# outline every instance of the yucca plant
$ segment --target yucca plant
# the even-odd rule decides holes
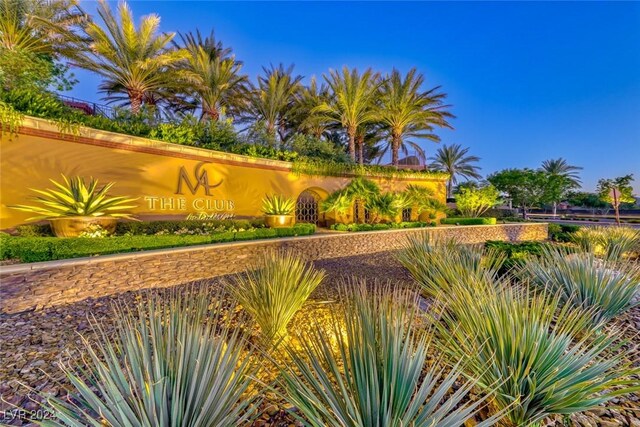
[[[132,309],[121,303],[114,307],[115,331],[107,332],[95,318],[91,323],[99,340],[82,339],[85,358],[64,363],[60,366],[75,389],[73,402],[49,397],[44,406],[59,419],[41,422],[46,426],[176,426],[225,426],[238,425],[251,420],[254,414],[256,393],[249,393],[253,378],[260,368],[254,361],[240,328],[232,329],[229,320],[222,320],[225,311],[222,293],[215,293],[213,300],[207,291],[190,288],[186,292],[170,291],[166,298],[155,293]]]
[[[472,277],[478,279],[478,283],[484,283],[491,287],[505,259],[504,256],[495,251],[487,250],[480,246],[462,245],[453,240],[438,241],[432,240],[428,232],[418,236],[408,236],[407,244],[397,255],[397,259],[410,273],[421,288],[425,296],[436,297],[442,294],[447,295],[451,287],[459,281]]]
[[[137,207],[129,204],[137,199],[123,196],[113,197],[108,197],[107,193],[115,183],[111,182],[98,189],[98,180],[91,178],[88,185],[83,178],[78,176],[69,178],[62,174],[63,184],[50,179],[56,188],[43,190],[30,189],[41,196],[34,197],[36,201],[40,202],[41,206],[19,205],[9,206],[14,209],[38,214],[39,215],[28,219],[47,219],[78,216],[107,216],[119,218],[131,218],[130,214],[121,211]]]
[[[599,259],[592,253],[583,253],[569,254],[566,250],[551,248],[543,248],[543,253],[541,257],[528,260],[523,271],[538,286],[559,293],[565,303],[581,310],[588,309],[593,315],[593,321],[594,325],[610,320],[640,303],[634,301],[634,297],[640,289],[640,266],[634,263],[619,262]]]
[[[631,252],[640,251],[640,231],[627,227],[609,226],[611,227],[599,226],[594,227],[582,227],[576,232],[572,234],[573,242],[586,252],[591,252],[599,256],[611,259],[619,259]]]
[[[617,352],[614,343],[621,337],[600,332],[591,328],[591,313],[576,310],[570,305],[564,304],[561,295],[545,292],[532,293],[530,289],[509,285],[490,288],[480,284],[481,292],[469,292],[467,289],[476,287],[476,280],[472,276],[464,286],[454,286],[445,304],[447,308],[438,326],[441,348],[454,361],[462,363],[468,375],[479,378],[478,386],[485,392],[490,392],[497,385],[492,402],[498,410],[508,410],[504,424],[510,426],[533,426],[552,414],[568,414],[588,410],[605,403],[616,396],[640,390],[637,380],[632,377],[640,372],[624,359],[624,352]]]
[[[293,317],[303,306],[311,294],[322,281],[325,275],[323,271],[317,270],[298,255],[290,251],[277,252],[272,251],[264,254],[253,268],[246,273],[238,275],[229,287],[241,305],[251,316],[260,328],[261,333],[267,346],[278,344],[287,334],[287,326]]]
[[[390,286],[375,286],[373,291],[368,291],[365,282],[342,284],[341,293],[346,296],[329,327],[317,325],[300,338],[301,349],[287,347],[293,364],[283,369],[283,386],[286,391],[286,399],[301,411],[296,415],[305,425],[318,426],[345,427],[460,426],[474,416],[484,399],[471,403],[463,402],[476,381],[461,379],[458,365],[447,371],[437,364],[424,370],[431,339],[428,330],[415,328],[418,307],[417,294],[406,290],[391,290]],[[496,417],[477,424],[481,426],[493,425]],[[453,391],[454,384],[460,387]]]
[[[289,198],[279,195],[266,195],[263,200],[263,205],[262,210],[265,215],[290,215],[294,212],[295,208],[295,202],[293,199]]]

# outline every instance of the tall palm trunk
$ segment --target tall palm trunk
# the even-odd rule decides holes
[[[399,151],[401,144],[402,146],[402,141],[401,136],[393,132],[392,137],[392,163],[395,167],[399,165]]]
[[[450,178],[447,182],[447,198],[453,198],[452,193],[453,179]]]
[[[141,108],[143,100],[143,95],[141,92],[137,91],[129,91],[128,95],[130,100],[130,102],[131,110],[133,114],[138,114]]]
[[[216,107],[211,107],[209,108],[205,108],[205,113],[211,121],[217,122],[220,118],[220,114]]]
[[[360,135],[356,138],[355,142],[358,150],[358,163],[361,165],[365,164],[364,163],[364,136]]]
[[[355,135],[356,131],[355,127],[349,127],[347,131],[348,137],[348,143],[349,153],[351,160],[355,162],[356,160],[355,138]]]

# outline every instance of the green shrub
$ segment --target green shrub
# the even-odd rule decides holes
[[[496,218],[478,217],[480,218],[445,218],[441,219],[441,224],[448,225],[496,225]]]
[[[44,237],[18,237],[6,235],[0,235],[0,243],[2,259],[16,259],[26,263],[119,253],[216,243],[277,237],[309,235],[315,233],[315,226],[311,224],[298,224],[291,228],[285,228],[276,230],[263,228],[239,232],[227,231],[203,235],[176,235],[172,234],[158,235],[137,235],[115,236],[103,238],[66,238]]]
[[[44,407],[57,415],[58,420],[48,420],[46,425],[67,426],[103,425],[176,426],[199,425],[206,419],[206,425],[217,426],[241,425],[251,422],[255,411],[254,401],[261,394],[255,390],[249,393],[259,368],[247,350],[247,338],[240,328],[232,327],[220,292],[212,297],[206,291],[191,289],[182,294],[178,291],[171,291],[168,297],[153,294],[133,308],[118,304],[114,306],[115,331],[106,331],[97,320],[90,321],[93,331],[100,339],[94,340],[82,338],[81,345],[84,357],[63,362],[61,367],[68,380],[75,389],[70,400],[47,397]]]
[[[287,335],[287,326],[297,311],[300,310],[310,295],[324,278],[324,272],[317,270],[293,252],[274,252],[263,255],[257,264],[245,274],[238,275],[229,287],[239,302],[259,326],[267,347],[274,345]],[[273,231],[268,229],[264,231]]]
[[[299,334],[301,349],[289,347],[288,352],[293,361],[293,366],[283,367],[284,397],[300,411],[293,414],[306,425],[317,427],[412,426],[418,427],[461,426],[477,412],[484,399],[470,403],[464,400],[476,381],[461,378],[459,365],[455,364],[451,370],[432,364],[425,370],[431,339],[430,332],[416,326],[418,301],[415,293],[397,288],[374,286],[372,291],[367,290],[366,282],[344,284],[341,293],[347,297],[328,325],[318,324],[312,325],[310,333]],[[495,424],[496,417],[475,425],[484,427]],[[455,392],[451,392],[454,383],[458,387]]]
[[[499,270],[500,275],[515,271],[522,267],[528,259],[535,258],[542,255],[543,251],[547,244],[535,241],[525,242],[488,241],[484,243],[486,248],[497,253],[504,257],[504,261]]]
[[[541,257],[528,260],[526,267],[525,274],[538,286],[560,294],[565,304],[569,304],[579,310],[589,310],[593,317],[593,323],[595,327],[601,322],[607,322],[640,303],[633,300],[640,287],[640,266],[633,263],[621,263],[609,260],[600,260],[590,253],[582,253],[570,254],[565,250],[554,248],[545,248]]]
[[[572,234],[578,231],[580,227],[576,225],[558,224],[550,223],[548,226],[549,238],[553,241],[566,243],[567,242],[571,242],[573,238]]]
[[[45,223],[41,224],[29,224],[17,226],[15,230],[18,235],[22,237],[52,237],[54,236],[53,232],[49,223]]]
[[[264,219],[243,220],[239,219],[229,219],[227,220],[173,220],[142,222],[119,222],[116,227],[116,235],[123,235],[127,234],[140,235],[154,235],[160,233],[172,233],[181,232],[185,234],[192,232],[195,234],[208,234],[217,233],[223,231],[246,230],[264,227]]]

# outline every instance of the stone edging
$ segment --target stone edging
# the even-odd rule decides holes
[[[489,240],[519,241],[524,240],[546,240],[548,232],[547,223],[518,223],[499,225],[453,226],[432,228],[398,229],[366,232],[321,234],[307,236],[222,243],[99,256],[95,257],[4,266],[0,266],[0,312],[10,313],[64,304],[92,297],[98,297],[146,288],[163,287],[244,271],[265,251],[277,249],[292,250],[310,260],[344,257],[399,249],[405,242],[407,237],[427,233],[444,238],[454,238],[461,243],[479,243]]]

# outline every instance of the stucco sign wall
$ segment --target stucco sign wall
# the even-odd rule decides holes
[[[10,205],[28,203],[34,194],[29,188],[42,189],[51,187],[50,179],[61,180],[61,174],[97,178],[101,183],[116,182],[109,194],[137,197],[137,207],[131,211],[140,218],[163,216],[181,218],[222,218],[232,216],[259,216],[263,197],[267,194],[281,194],[295,199],[308,188],[323,196],[345,186],[352,177],[316,177],[294,174],[290,163],[223,153],[89,129],[82,128],[79,135],[61,135],[56,126],[44,120],[26,118],[17,135],[10,137],[6,133],[2,136],[0,150],[0,229],[6,229],[25,222],[32,215],[9,208]],[[444,202],[445,192],[444,180],[438,176],[426,179],[375,179],[384,191],[401,191],[409,183],[431,187]]]

